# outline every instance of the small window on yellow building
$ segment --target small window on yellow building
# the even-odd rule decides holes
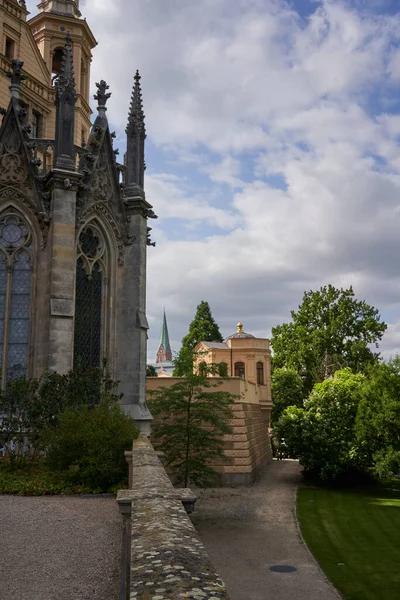
[[[256,365],[257,373],[257,384],[260,385],[264,385],[264,366],[262,362],[257,362],[257,367]]]
[[[218,374],[222,377],[227,377],[228,375],[228,366],[226,362],[220,362],[218,365]]]
[[[200,376],[206,376],[207,374],[207,364],[205,361],[201,361],[199,364],[198,368],[198,372]]]
[[[235,377],[238,377],[245,378],[245,364],[242,362],[236,362],[234,366],[234,369]]]
[[[5,39],[5,52],[4,52],[6,57],[11,60],[14,59],[15,51],[15,42],[11,38],[7,37]]]

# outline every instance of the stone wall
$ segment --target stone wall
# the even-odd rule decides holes
[[[233,406],[234,417],[231,422],[232,434],[224,436],[226,460],[210,464],[217,474],[215,485],[232,486],[250,485],[256,478],[259,472],[272,458],[272,451],[268,429],[270,418],[271,405],[264,406],[260,404],[260,399],[258,393],[258,386],[240,378],[230,378],[225,380],[219,389],[229,392],[239,397]],[[173,377],[164,378],[149,377],[147,381],[147,391],[156,389],[163,386],[170,387],[180,379]]]
[[[193,509],[195,498],[188,489],[174,489],[150,442],[143,436],[134,441],[132,452],[128,458],[130,465],[130,490],[119,491],[117,498],[121,512],[130,522],[129,559],[121,562],[127,566],[122,582],[121,597],[133,600],[144,600],[191,599],[230,600],[225,587],[215,570],[183,506]]]
[[[225,446],[225,454],[227,458],[224,462],[219,461],[211,465],[218,474],[219,484],[223,486],[233,486],[250,485],[257,477],[260,471],[272,458],[272,452],[268,429],[269,416],[267,411],[263,409],[257,404],[253,404],[242,402],[236,402],[233,407],[234,418],[231,422],[232,434],[224,436]]]

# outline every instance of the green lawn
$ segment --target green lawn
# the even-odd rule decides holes
[[[400,593],[400,482],[396,481],[385,485],[380,485],[358,490],[341,490],[321,488],[300,488],[298,492],[297,505],[297,515],[305,541],[327,576],[340,592],[346,600],[399,600]]]

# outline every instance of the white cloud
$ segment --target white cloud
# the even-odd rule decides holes
[[[244,184],[240,177],[241,166],[240,161],[228,155],[218,163],[209,165],[204,169],[212,181],[218,183],[225,183],[234,188],[241,188]]]
[[[150,174],[146,179],[146,194],[161,219],[151,223],[157,247],[149,250],[148,309],[150,324],[150,356],[154,354],[165,304],[175,351],[200,300],[208,300],[224,334],[232,333],[239,318],[256,335],[268,335],[272,326],[290,317],[289,311],[300,303],[303,291],[331,283],[340,286],[354,285],[356,295],[386,312],[392,322],[381,348],[386,351],[400,348],[400,274],[400,170],[398,101],[400,14],[384,13],[379,0],[372,3],[320,0],[307,20],[295,11],[297,3],[272,0],[94,0],[80,6],[99,42],[92,66],[92,82],[105,78],[113,91],[108,114],[115,127],[123,133],[128,110],[132,77],[137,67],[141,70],[149,143],[158,150],[156,168],[148,160]]]
[[[157,211],[163,219],[168,219],[172,218],[201,223],[205,222],[224,230],[233,228],[237,221],[236,215],[212,206],[201,194],[195,195],[187,195],[182,188],[184,182],[180,181],[178,177],[168,174],[157,174],[146,177],[146,192],[152,203],[156,207]]]

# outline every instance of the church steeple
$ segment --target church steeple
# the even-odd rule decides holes
[[[170,345],[168,329],[165,310],[164,308],[163,321],[161,330],[160,343],[157,353],[156,363],[164,362],[168,361],[172,361],[172,353]]]
[[[72,42],[70,34],[67,34],[63,54],[61,71],[56,84],[56,95],[55,99],[56,109],[56,121],[54,163],[55,168],[59,168],[72,171],[75,170],[74,159],[74,135],[75,113],[75,105],[77,97],[75,90],[75,86],[73,62]]]
[[[126,130],[127,138],[126,169],[126,186],[138,186],[143,190],[144,184],[144,180],[145,162],[144,151],[146,135],[142,97],[140,81],[141,77],[137,70],[134,80],[134,85],[132,93],[128,122]]]

